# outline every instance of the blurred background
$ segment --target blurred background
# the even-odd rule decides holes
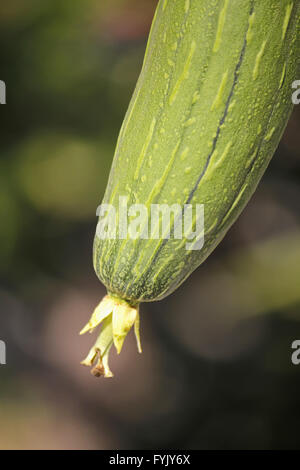
[[[300,337],[300,106],[296,106],[278,150],[257,192],[238,221],[215,252],[173,295],[161,302],[141,305],[141,326],[144,354],[138,355],[132,333],[127,339],[120,357],[113,353],[110,361],[115,379],[95,379],[79,364],[93,343],[91,336],[78,337],[78,333],[105,292],[92,268],[92,245],[96,223],[95,211],[103,196],[119,130],[141,67],[147,36],[156,4],[156,0],[43,0],[11,0],[0,4],[0,77],[7,85],[7,104],[1,107],[0,176],[0,338],[7,344],[7,365],[0,365],[0,449],[271,449],[300,448],[300,368],[291,363],[291,343]]]

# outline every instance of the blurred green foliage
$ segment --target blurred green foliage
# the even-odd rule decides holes
[[[120,16],[120,8],[127,12],[126,2],[90,1],[86,3],[79,0],[61,2],[56,0],[44,2],[16,0],[12,2],[3,2],[0,7],[0,51],[1,77],[7,84],[7,104],[1,115],[1,206],[2,221],[0,228],[0,258],[7,261],[10,256],[12,263],[19,258],[18,249],[23,252],[28,250],[26,243],[28,232],[25,226],[30,218],[30,226],[38,227],[42,217],[56,218],[77,223],[95,223],[95,209],[101,201],[104,191],[119,129],[141,65],[146,34],[154,4],[150,2],[138,22],[144,25],[144,30],[132,40],[131,36],[120,41],[116,34],[120,22],[127,20]],[[6,270],[7,266],[2,262],[0,269]],[[74,229],[74,223],[69,229],[71,233]],[[138,10],[142,12],[141,4]]]

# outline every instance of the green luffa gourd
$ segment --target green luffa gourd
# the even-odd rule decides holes
[[[99,358],[92,372],[96,375],[112,376],[108,363],[108,353],[113,342],[120,353],[126,333],[134,325],[140,351],[138,306],[140,302],[158,300],[170,294],[203,262],[221,240],[243,209],[255,190],[279,142],[292,109],[292,83],[298,76],[300,0],[160,0],[152,26],[141,73],[121,130],[103,203],[118,206],[119,196],[126,197],[129,205],[142,204],[149,208],[153,204],[204,205],[204,244],[201,250],[186,250],[186,239],[165,238],[103,239],[96,235],[94,245],[94,267],[99,278],[106,286],[108,294],[96,309],[90,321],[81,332],[92,331],[103,320],[103,326],[99,337],[83,364],[91,365]],[[170,218],[170,231],[174,225],[174,219]]]

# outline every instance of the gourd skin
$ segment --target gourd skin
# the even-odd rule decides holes
[[[94,244],[94,267],[99,278],[105,285],[109,293],[134,305],[142,301],[158,300],[170,294],[203,262],[225,235],[251,197],[277,147],[292,109],[292,85],[299,71],[299,24],[300,0],[161,0],[158,5],[149,40],[142,70],[121,130],[103,203],[112,203],[117,209],[119,196],[128,196],[128,204],[185,204],[204,204],[205,216],[204,247],[200,250],[186,250],[186,239],[127,239],[101,240],[96,234]]]

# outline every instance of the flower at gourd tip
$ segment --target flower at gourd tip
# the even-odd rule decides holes
[[[133,307],[126,301],[114,297],[107,294],[94,311],[89,322],[80,332],[81,335],[87,332],[92,333],[99,324],[102,323],[102,328],[99,336],[96,342],[85,359],[81,364],[88,366],[92,366],[98,357],[97,365],[92,369],[91,373],[96,376],[113,377],[108,364],[109,352],[113,343],[118,353],[120,353],[126,336],[133,325],[137,343],[138,351],[142,352],[139,329],[140,323],[138,306]]]

